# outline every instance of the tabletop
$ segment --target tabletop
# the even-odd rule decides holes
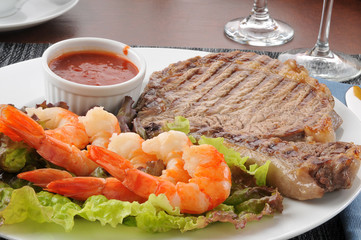
[[[54,19],[36,26],[21,30],[5,32],[0,32],[0,43],[38,43],[45,44],[37,48],[31,45],[31,49],[36,49],[40,52],[29,56],[38,57],[42,50],[50,44],[65,39],[76,37],[103,37],[123,42],[133,46],[165,47],[215,49],[233,49],[280,52],[296,48],[313,47],[317,39],[323,0],[273,0],[268,2],[268,8],[272,17],[283,21],[292,26],[295,31],[294,39],[288,43],[280,46],[268,47],[255,47],[239,44],[230,40],[224,35],[223,30],[225,23],[232,19],[249,15],[253,4],[253,0],[102,0],[79,0],[79,2],[73,9]],[[329,41],[332,50],[351,54],[361,54],[361,0],[335,0],[333,10]],[[295,238],[299,240],[304,239],[344,239],[342,225],[339,217],[335,217],[323,225]],[[0,50],[0,62],[2,56]]]
[[[285,45],[273,47],[252,47],[235,43],[230,40],[224,35],[223,30],[225,23],[232,19],[249,15],[253,4],[253,0],[104,0],[81,0],[74,8],[56,19],[28,29],[10,32],[0,33],[0,42],[47,43],[53,43],[67,38],[88,36],[109,38],[126,43],[130,45],[181,47],[223,48],[277,51],[285,51],[289,49],[304,47],[311,47],[315,44],[318,34],[323,0],[273,0],[268,2],[268,7],[271,17],[284,21],[293,27],[295,31],[294,39]],[[361,0],[335,0],[333,9],[329,41],[332,50],[353,54],[361,53]]]

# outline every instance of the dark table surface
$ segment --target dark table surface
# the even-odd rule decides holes
[[[40,56],[41,52],[50,44],[64,39],[76,37],[101,37],[113,39],[135,46],[142,46],[213,49],[235,49],[280,52],[295,48],[306,47],[311,47],[315,44],[318,33],[323,0],[275,0],[269,1],[268,7],[272,17],[287,22],[295,29],[295,36],[292,41],[284,45],[273,47],[254,47],[238,44],[228,39],[223,32],[224,24],[229,20],[242,16],[249,16],[253,0],[134,0],[81,0],[74,8],[61,16],[37,26],[22,30],[0,33],[0,41],[5,47],[13,44],[19,48],[24,46],[18,43],[46,43],[24,48],[28,52],[25,57],[15,58],[11,60],[6,56],[0,56],[1,65],[14,63],[14,62]],[[356,55],[361,53],[361,0],[335,0],[330,31],[330,45],[332,50]],[[310,231],[295,238],[296,239],[345,239],[340,217],[336,216],[322,225]]]
[[[132,45],[180,47],[225,48],[277,51],[283,51],[294,48],[305,47],[311,47],[315,44],[318,33],[323,0],[273,0],[268,2],[269,11],[272,17],[286,22],[294,28],[295,36],[293,40],[285,45],[274,47],[252,47],[235,43],[228,39],[223,33],[223,28],[226,22],[235,18],[249,15],[253,4],[253,0],[101,0],[81,0],[73,9],[59,17],[46,23],[27,29],[12,32],[0,33],[0,42],[47,43],[53,43],[68,38],[89,36],[109,38]],[[335,0],[334,5],[329,39],[331,48],[336,51],[340,51],[351,54],[361,54],[361,0]]]

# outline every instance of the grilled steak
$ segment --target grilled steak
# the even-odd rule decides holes
[[[233,52],[229,53],[212,54],[202,58],[197,57],[171,65],[162,71],[153,73],[147,86],[138,103],[138,117],[150,136],[158,134],[164,122],[173,120],[176,115],[187,117],[192,124],[191,132],[200,135],[204,134],[210,135],[214,132],[221,132],[255,136],[263,138],[276,137],[291,140],[308,138],[316,141],[327,142],[336,140],[334,131],[341,123],[340,117],[333,111],[334,101],[328,88],[306,74],[304,69],[291,64],[282,64],[278,61],[265,56],[261,56],[254,53]]]
[[[262,139],[251,137],[238,136],[227,134],[225,138],[230,146],[244,156],[249,156],[249,163],[256,163],[260,165],[264,164],[267,160],[271,161],[267,178],[268,185],[277,186],[278,190],[285,196],[296,199],[303,200],[323,197],[324,192],[331,192],[338,189],[350,188],[360,166],[360,147],[350,143],[341,142],[323,143],[291,142],[282,140],[278,138]]]
[[[349,143],[335,142],[335,130],[343,122],[334,110],[334,100],[328,88],[309,76],[306,70],[291,61],[283,63],[265,56],[237,51],[236,52],[211,54],[204,57],[196,57],[173,64],[161,71],[153,73],[147,86],[138,101],[136,108],[138,113],[136,122],[144,128],[149,137],[159,134],[167,121],[173,121],[175,116],[182,116],[189,119],[191,126],[191,133],[195,136],[224,137],[227,144],[260,165],[267,160],[271,160],[268,183],[277,187],[283,195],[300,200],[318,198],[327,192],[350,187],[360,166],[359,147]]]

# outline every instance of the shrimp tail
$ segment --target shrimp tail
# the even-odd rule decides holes
[[[2,133],[9,137],[12,141],[17,142],[22,141],[21,137],[19,136],[5,125],[5,124],[0,118],[0,133]]]
[[[83,177],[75,177],[73,178],[68,178],[51,182],[47,186],[45,190],[63,195],[74,199],[83,201],[92,196],[97,195],[103,195],[109,199],[117,199],[117,200],[133,202],[134,201],[143,202],[147,200],[137,195],[124,186],[120,181],[115,178],[109,178]]]
[[[11,138],[13,140],[18,141],[22,140],[30,146],[34,148],[40,145],[42,141],[45,137],[45,132],[43,128],[34,120],[27,115],[16,108],[10,105],[0,105],[0,131]]]
[[[126,170],[130,168],[134,168],[130,161],[124,158],[116,153],[99,146],[89,145],[87,149],[88,150],[87,157],[92,160],[100,166],[107,170],[111,175],[115,177],[121,181],[123,181],[126,175]]]
[[[50,182],[58,180],[67,178],[71,178],[73,177],[69,172],[61,170],[49,168],[46,168],[42,169],[38,169],[21,173],[17,175],[18,178],[26,180],[33,183],[35,185],[43,188],[47,186]]]
[[[95,162],[100,166],[107,170],[110,174],[122,182],[127,188],[132,190],[134,189],[137,194],[147,199],[151,193],[157,193],[157,189],[162,189],[161,185],[168,183],[159,179],[149,174],[143,172],[137,169],[132,165],[130,161],[115,153],[111,151],[101,147],[93,146],[88,146],[88,157]]]

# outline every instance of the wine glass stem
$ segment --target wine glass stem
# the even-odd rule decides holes
[[[328,40],[329,36],[329,32],[331,19],[333,3],[334,0],[324,0],[323,3],[322,15],[321,20],[319,33],[317,41],[315,46],[311,53],[312,55],[319,56],[326,56],[330,54],[329,42]]]
[[[267,20],[269,19],[269,15],[267,5],[267,0],[255,0],[254,3],[252,11],[252,17],[258,20],[262,21]]]

